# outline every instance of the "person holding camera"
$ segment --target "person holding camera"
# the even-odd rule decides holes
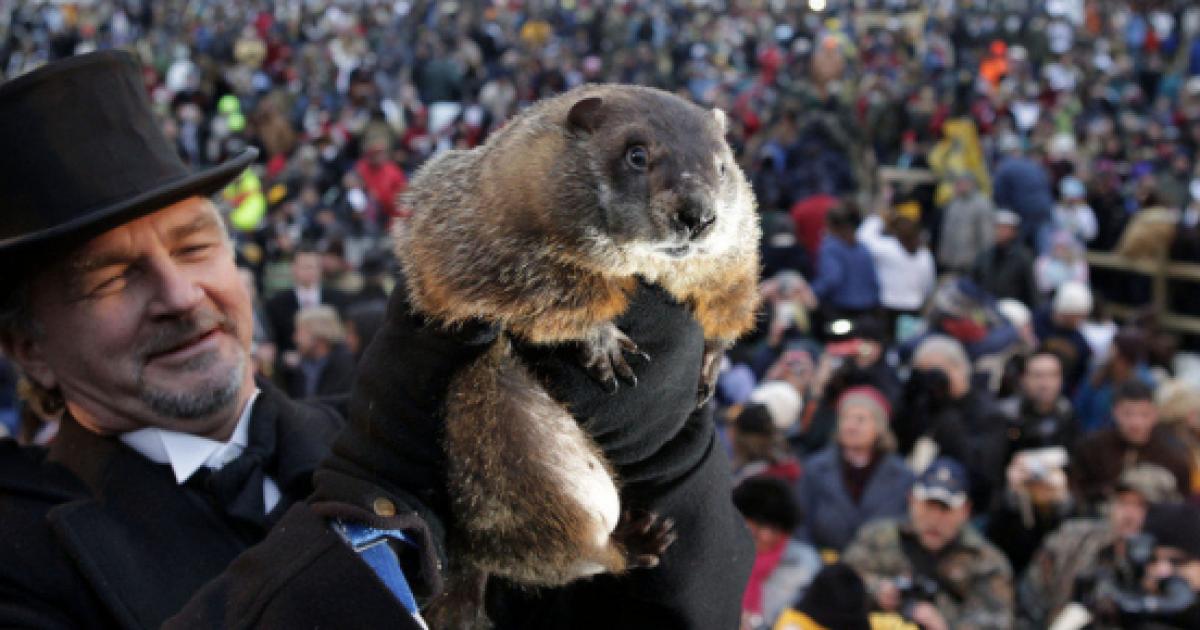
[[[1146,532],[1154,541],[1153,554],[1145,568],[1140,601],[1122,608],[1121,620],[1127,627],[1150,630],[1178,629],[1183,630],[1200,628],[1200,507],[1189,503],[1155,506],[1147,515]]]
[[[1007,559],[968,524],[971,513],[967,470],[958,462],[948,457],[938,457],[919,478],[910,492],[908,518],[900,520],[881,520],[864,526],[842,558],[863,576],[877,608],[887,612],[898,612],[927,630],[956,630],[1007,629],[1012,627],[1014,598],[1011,569]]]
[[[810,394],[806,403],[804,431],[791,440],[794,449],[804,456],[810,456],[828,447],[835,433],[838,412],[837,407],[842,393],[853,386],[866,385],[878,390],[891,406],[898,396],[902,386],[887,358],[883,327],[878,318],[866,316],[852,320],[846,319],[834,320],[828,327],[829,341],[825,347],[809,385]]]
[[[998,407],[1006,422],[1006,486],[992,510],[987,529],[987,536],[1004,551],[1018,574],[1023,570],[1044,536],[1058,527],[1073,507],[1066,474],[1069,447],[1074,443],[1078,430],[1071,403],[1062,394],[1063,372],[1061,359],[1055,353],[1043,347],[1025,359],[1019,394],[999,402]]]
[[[898,451],[908,458],[910,467],[917,472],[924,470],[937,456],[944,455],[966,463],[969,476],[970,497],[975,505],[985,510],[990,504],[993,491],[1002,487],[1005,443],[1003,433],[1004,423],[998,416],[992,396],[971,384],[971,362],[962,344],[949,336],[929,334],[917,347],[913,356],[911,373],[898,402],[893,426],[898,442]]]
[[[1046,628],[1065,611],[1069,603],[1095,600],[1096,576],[1106,575],[1110,581],[1134,589],[1138,583],[1130,556],[1131,542],[1141,535],[1150,506],[1180,501],[1174,477],[1162,467],[1152,464],[1139,464],[1124,471],[1106,505],[1104,518],[1085,517],[1068,519],[1044,540],[1033,556],[1017,587],[1018,609],[1017,629],[1022,630],[1039,630]]]

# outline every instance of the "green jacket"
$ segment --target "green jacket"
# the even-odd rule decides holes
[[[936,577],[940,587],[932,602],[954,630],[1008,630],[1013,627],[1014,599],[1011,567],[1003,554],[968,525],[940,555]],[[869,590],[874,591],[882,580],[893,580],[900,577],[913,577],[913,564],[903,550],[903,538],[915,540],[916,535],[910,520],[880,520],[864,525],[842,559],[862,574]]]

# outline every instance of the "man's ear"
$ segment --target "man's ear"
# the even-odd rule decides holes
[[[46,390],[54,389],[57,385],[57,379],[53,370],[45,359],[44,347],[40,341],[21,334],[17,334],[0,339],[0,349],[20,368],[24,375]]]
[[[567,118],[567,126],[570,131],[578,133],[590,134],[600,127],[604,120],[603,99],[599,97],[589,97],[576,102],[569,111]]]

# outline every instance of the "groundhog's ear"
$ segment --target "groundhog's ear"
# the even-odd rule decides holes
[[[573,105],[567,117],[567,125],[569,130],[579,132],[592,133],[603,123],[603,113],[602,109],[603,99],[599,97],[591,97],[580,100]]]
[[[723,136],[728,132],[727,115],[721,108],[714,108],[712,111],[714,117]]]

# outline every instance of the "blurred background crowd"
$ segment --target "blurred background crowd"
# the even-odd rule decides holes
[[[0,4],[0,79],[11,78],[54,59],[113,46],[137,51],[164,129],[189,165],[208,166],[253,144],[261,159],[219,197],[238,245],[238,262],[256,299],[255,355],[258,369],[301,399],[347,393],[359,354],[381,324],[396,270],[389,237],[408,217],[399,196],[420,164],[439,150],[477,146],[521,107],[585,82],[625,82],[662,87],[729,114],[731,143],[757,195],[764,228],[761,325],[725,359],[713,412],[734,464],[736,502],[754,535],[758,558],[744,598],[744,628],[949,628],[1200,627],[1200,360],[1195,353],[1200,319],[1200,188],[1200,8],[1187,0],[936,0],[449,1],[299,0],[11,1]],[[0,356],[0,427],[24,442],[52,441],[55,427],[21,404],[15,372]]]

